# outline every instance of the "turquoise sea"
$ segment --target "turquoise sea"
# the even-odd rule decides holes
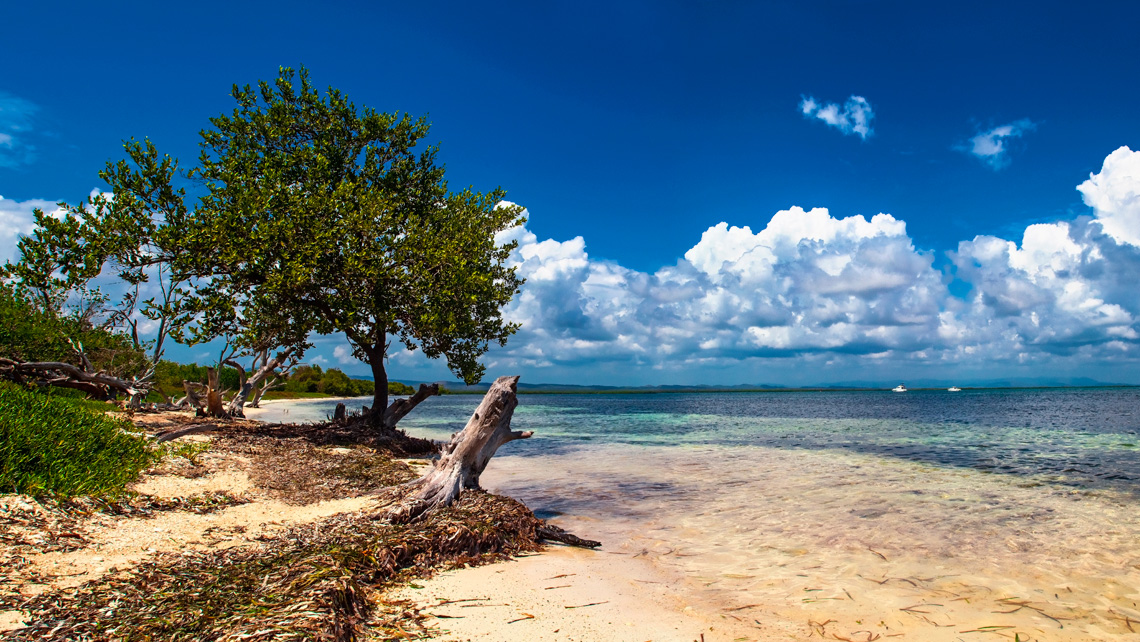
[[[536,431],[533,438],[505,445],[482,478],[486,488],[519,498],[539,514],[583,536],[603,540],[607,552],[640,556],[672,575],[689,603],[757,627],[757,639],[946,640],[1140,640],[1140,388],[1089,388],[887,392],[791,392],[599,395],[521,395],[512,427]],[[461,395],[430,398],[400,424],[410,434],[443,440],[461,428],[481,398]],[[292,420],[325,418],[336,402],[305,402],[289,405]]]

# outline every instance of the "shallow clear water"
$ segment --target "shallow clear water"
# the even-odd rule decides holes
[[[1082,389],[888,393],[848,392],[609,395],[522,395],[512,426],[535,431],[535,437],[505,445],[483,475],[484,486],[513,496],[578,534],[603,540],[605,553],[642,556],[677,577],[677,587],[692,604],[756,628],[755,639],[946,640],[1140,640],[1140,389]],[[444,440],[461,427],[480,400],[478,396],[447,396],[428,400],[400,424],[410,434]]]
[[[784,450],[836,450],[1020,476],[1031,476],[1080,488],[1105,487],[1140,494],[1140,389],[1107,389],[943,391],[889,392],[782,392],[707,394],[562,395],[522,395],[512,426],[537,432],[533,440],[512,444],[511,453],[524,456],[569,451],[589,444],[610,443],[646,446],[762,446]],[[443,439],[462,426],[480,399],[474,396],[444,396],[421,405],[400,424],[407,431]]]

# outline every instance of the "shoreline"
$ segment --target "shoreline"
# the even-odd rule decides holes
[[[789,450],[764,446],[638,446],[616,443],[549,452],[499,453],[481,479],[488,491],[516,500],[577,535],[603,541],[601,550],[591,551],[548,544],[543,552],[487,565],[436,572],[433,577],[400,582],[381,599],[403,601],[439,633],[431,639],[519,641],[594,640],[724,640],[889,639],[941,642],[1015,638],[1028,642],[1127,639],[1140,625],[1140,557],[1135,547],[1140,525],[1133,500],[1107,490],[1077,490],[1043,480],[827,450]],[[290,507],[266,521],[297,524],[368,507],[367,497],[355,506],[324,502],[319,515],[292,520],[288,513],[315,506]],[[250,483],[209,476],[178,482],[204,489],[250,489]],[[134,564],[148,547],[176,554],[182,549],[139,545],[123,560],[100,555],[104,566]],[[256,510],[246,503],[213,514],[243,526],[241,512]],[[255,530],[227,533],[229,547],[266,532],[264,523]],[[327,405],[329,400],[275,400],[275,406]],[[321,456],[354,457],[352,449],[325,446]],[[178,513],[159,516],[169,521],[206,520]],[[157,531],[140,533],[143,542],[168,538]],[[0,612],[0,624],[11,627],[11,613]],[[142,525],[168,531],[166,521]],[[148,483],[150,493],[170,493]]]
[[[868,639],[949,642],[1001,639],[1041,642],[1133,639],[1140,628],[1140,557],[1134,544],[1140,527],[1131,499],[1110,491],[1081,491],[970,471],[826,452],[787,452],[756,446],[752,449],[659,449],[640,464],[626,462],[616,471],[595,451],[559,462],[554,458],[504,458],[496,472],[488,471],[486,487],[518,498],[535,509],[563,511],[564,527],[644,559],[672,578],[675,592],[706,617],[736,620],[746,640]],[[610,507],[591,501],[605,485],[624,491],[604,500]],[[550,504],[540,498],[553,487],[564,489],[566,496]],[[574,516],[592,503],[599,508],[590,521]],[[540,474],[550,481],[544,489],[527,490]]]
[[[422,608],[437,632],[431,639],[471,639],[445,631],[457,622],[477,624],[498,640],[646,640],[645,628],[639,623],[654,622],[655,640],[719,640],[725,628],[711,616],[688,609],[668,587],[673,583],[649,562],[612,550],[594,551],[547,544],[542,551],[477,566],[433,572],[430,577],[401,581],[381,593],[381,601],[418,599]],[[72,591],[81,586],[111,580],[140,565],[227,550],[249,550],[256,542],[293,528],[341,515],[349,518],[373,507],[376,499],[368,494],[297,502],[267,496],[250,466],[256,463],[227,449],[207,449],[196,457],[207,472],[188,475],[165,464],[145,472],[129,489],[149,497],[196,500],[213,492],[234,500],[203,512],[161,511],[148,515],[87,514],[74,528],[79,544],[61,550],[51,546],[37,551],[0,548],[1,553],[24,556],[18,572],[13,566],[7,589],[27,598],[48,591]],[[17,494],[0,496],[0,518],[40,513],[50,538],[59,510]],[[477,587],[486,608],[462,608],[463,616],[481,611],[490,618],[461,620],[437,609],[439,601],[465,600]],[[9,607],[0,609],[0,635],[21,628],[31,615]],[[176,412],[142,416],[140,423],[149,431],[178,418]],[[488,603],[511,603],[520,614],[501,621],[495,616],[510,613]],[[353,457],[351,449],[337,447],[329,449],[330,457]],[[182,439],[197,444],[210,444],[214,438],[197,434]],[[567,581],[555,588],[541,579],[555,576]],[[323,400],[279,400],[290,404],[328,403]],[[440,600],[422,602],[427,595],[443,595]],[[629,633],[629,637],[613,636],[618,628]],[[574,604],[558,602],[554,597],[571,600]]]
[[[666,445],[588,442],[546,453],[531,439],[522,452],[503,449],[481,478],[485,489],[517,499],[574,534],[604,542],[598,560],[634,559],[666,577],[675,605],[699,621],[737,626],[732,640],[808,639],[812,637],[950,642],[1021,637],[1025,641],[1126,640],[1140,627],[1140,552],[1140,520],[1130,509],[1135,499],[1108,488],[1079,488],[1036,475],[998,475],[982,470],[842,450],[686,443],[683,438]],[[538,585],[515,565],[495,571],[496,582],[511,584],[510,609],[501,606],[495,634],[479,633],[472,616],[442,619],[457,639],[526,640],[542,627],[519,614],[532,614],[560,590]],[[435,596],[466,590],[464,580],[444,578]],[[663,618],[659,603],[644,620]],[[432,600],[417,601],[431,612]],[[419,435],[413,421],[405,430]],[[620,586],[622,572],[609,582]]]

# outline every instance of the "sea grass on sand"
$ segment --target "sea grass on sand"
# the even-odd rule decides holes
[[[248,421],[217,422],[187,418],[173,429],[180,430],[197,425],[210,426],[209,452],[230,453],[249,461],[246,471],[254,485],[274,498],[296,505],[325,500],[359,496],[416,479],[416,474],[406,465],[392,460],[393,456],[427,455],[438,451],[438,445],[430,441],[408,436],[401,431],[380,431],[361,425],[338,425],[331,422],[320,424],[266,424]],[[209,462],[188,465],[184,460],[177,464],[165,463],[162,472],[197,477],[211,472]]]
[[[225,492],[214,491],[183,497],[164,498],[134,493],[125,494],[115,498],[72,497],[66,498],[41,497],[35,500],[13,496],[0,504],[0,567],[13,571],[23,566],[22,555],[52,552],[69,552],[83,548],[87,535],[84,519],[96,512],[142,519],[163,512],[174,511],[207,514],[232,506],[248,503],[246,498]],[[4,583],[0,580],[0,592]]]
[[[25,597],[10,591],[0,591],[0,610],[23,610],[27,627],[7,633],[11,640],[309,640],[406,639],[428,635],[416,610],[383,600],[382,590],[393,583],[431,574],[434,569],[482,563],[537,549],[541,522],[523,505],[511,499],[469,489],[453,506],[429,513],[411,524],[392,524],[381,518],[384,508],[369,512],[340,514],[294,527],[271,537],[260,537],[251,545],[220,550],[162,553],[132,568],[115,572],[86,584]],[[276,497],[297,504],[382,491],[390,501],[399,497],[398,485],[416,477],[407,465],[391,458],[389,452],[404,454],[436,448],[430,442],[343,426],[274,426],[234,421],[213,430],[209,452],[236,453],[247,461],[252,483]],[[209,510],[240,499],[221,495],[173,500],[137,497],[101,509],[140,516],[151,510]],[[48,539],[72,550],[83,542],[66,536],[70,526],[81,539],[81,527],[73,520],[57,519]],[[200,462],[172,467],[167,471],[196,477],[212,464],[206,456]]]
[[[30,626],[9,633],[11,640],[358,640],[367,629],[370,639],[407,639],[403,627],[416,618],[405,618],[386,632],[382,617],[368,626],[377,606],[378,591],[391,582],[429,573],[437,567],[481,563],[536,549],[536,529],[540,523],[526,507],[512,499],[468,490],[454,506],[433,512],[414,524],[390,524],[363,513],[337,515],[291,529],[254,546],[201,553],[165,554],[132,568],[73,589],[54,591],[24,599],[0,598],[0,608],[28,612]]]
[[[398,456],[412,456],[433,454],[439,452],[439,445],[429,440],[413,437],[398,429],[378,429],[355,416],[353,421],[304,424],[274,424],[238,419],[225,421],[176,415],[165,419],[163,423],[164,429],[157,432],[156,437],[177,433],[191,434],[195,432],[226,435],[260,435],[280,439],[300,439],[317,446],[366,446]]]

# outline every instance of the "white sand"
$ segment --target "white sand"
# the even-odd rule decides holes
[[[702,614],[683,602],[674,589],[676,578],[667,577],[651,563],[626,551],[594,551],[553,546],[546,551],[503,563],[446,572],[398,591],[399,596],[413,601],[436,616],[432,621],[442,632],[441,640],[552,641],[699,641],[756,639],[729,616]],[[180,512],[159,513],[149,519],[96,514],[85,525],[85,546],[80,550],[27,555],[29,569],[49,578],[47,585],[22,581],[18,590],[27,595],[95,580],[112,570],[131,567],[159,553],[250,546],[256,537],[334,514],[368,508],[375,499],[363,497],[292,506],[263,495],[252,485],[241,464],[246,463],[240,456],[207,451],[198,457],[213,464],[213,473],[194,479],[173,475],[145,475],[132,487],[140,492],[163,497],[183,497],[219,490],[244,495],[251,502],[203,515]],[[0,611],[0,633],[21,627],[24,614],[18,611]],[[168,417],[154,417],[149,423],[170,422]],[[192,441],[207,441],[208,437],[194,436]]]
[[[554,546],[543,552],[503,563],[444,572],[428,580],[418,581],[390,596],[410,601],[434,617],[428,622],[441,630],[440,641],[492,640],[503,642],[541,642],[552,641],[610,642],[756,640],[759,629],[725,617],[699,612],[682,602],[673,588],[675,583],[648,562],[619,553]]]

